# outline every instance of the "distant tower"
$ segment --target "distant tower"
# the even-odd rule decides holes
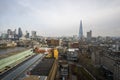
[[[83,37],[83,32],[82,23],[82,19],[80,22],[79,34],[79,39],[80,41]]]
[[[90,42],[92,38],[92,33],[91,29],[88,33],[87,31],[87,41],[89,41]]]
[[[11,35],[12,33],[11,29],[8,29],[7,32],[8,35]]]
[[[12,37],[12,30],[10,29],[7,30],[8,38],[9,39],[13,38]]]
[[[16,32],[16,28],[13,32],[14,38],[16,41],[18,38],[18,36]]]
[[[22,37],[23,33],[22,35],[22,31],[20,27],[18,30],[18,36],[19,38]]]
[[[36,31],[32,31],[32,38],[34,38],[38,35],[36,35]]]
[[[29,34],[27,30],[26,33],[25,37],[28,38],[29,38]]]
[[[16,35],[16,28],[14,31],[14,35]]]

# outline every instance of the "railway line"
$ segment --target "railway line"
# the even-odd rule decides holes
[[[43,55],[45,54],[39,54],[35,56],[29,60],[25,62],[25,63],[18,67],[14,70],[1,79],[2,80],[14,80],[26,70],[36,62],[40,59],[44,57]]]

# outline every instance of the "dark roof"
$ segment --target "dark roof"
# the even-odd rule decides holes
[[[46,58],[42,60],[34,69],[30,71],[31,75],[35,75],[44,76],[48,76],[50,70],[51,70],[54,60],[54,58],[48,59],[47,60]]]

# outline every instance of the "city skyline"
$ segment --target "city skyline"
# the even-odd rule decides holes
[[[100,1],[96,0],[88,1],[90,0],[74,0],[76,1],[68,0],[62,0],[58,1],[54,0],[49,1],[29,0],[1,0],[0,5],[0,32],[3,32],[10,28],[11,29],[13,30],[18,28],[21,27],[24,33],[27,29],[30,33],[33,30],[38,32],[39,35],[48,36],[66,36],[77,35],[79,31],[79,22],[82,18],[83,26],[84,26],[83,33],[85,36],[87,31],[92,30],[93,32],[93,36],[118,36],[119,38],[120,30],[119,26],[120,26],[119,20],[120,20],[119,14],[120,12],[120,1],[118,0],[104,0]]]

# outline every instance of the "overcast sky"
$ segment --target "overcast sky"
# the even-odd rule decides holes
[[[83,24],[84,37],[85,35],[86,37],[86,32],[90,30],[92,30],[93,34],[93,36],[120,36],[120,0],[0,0],[0,32],[4,32],[5,31],[9,28],[13,30],[19,28],[20,26],[25,33],[26,30],[29,31],[29,32],[33,30],[37,31],[37,35],[38,34],[42,36],[67,36],[78,35],[80,20],[82,20]]]

